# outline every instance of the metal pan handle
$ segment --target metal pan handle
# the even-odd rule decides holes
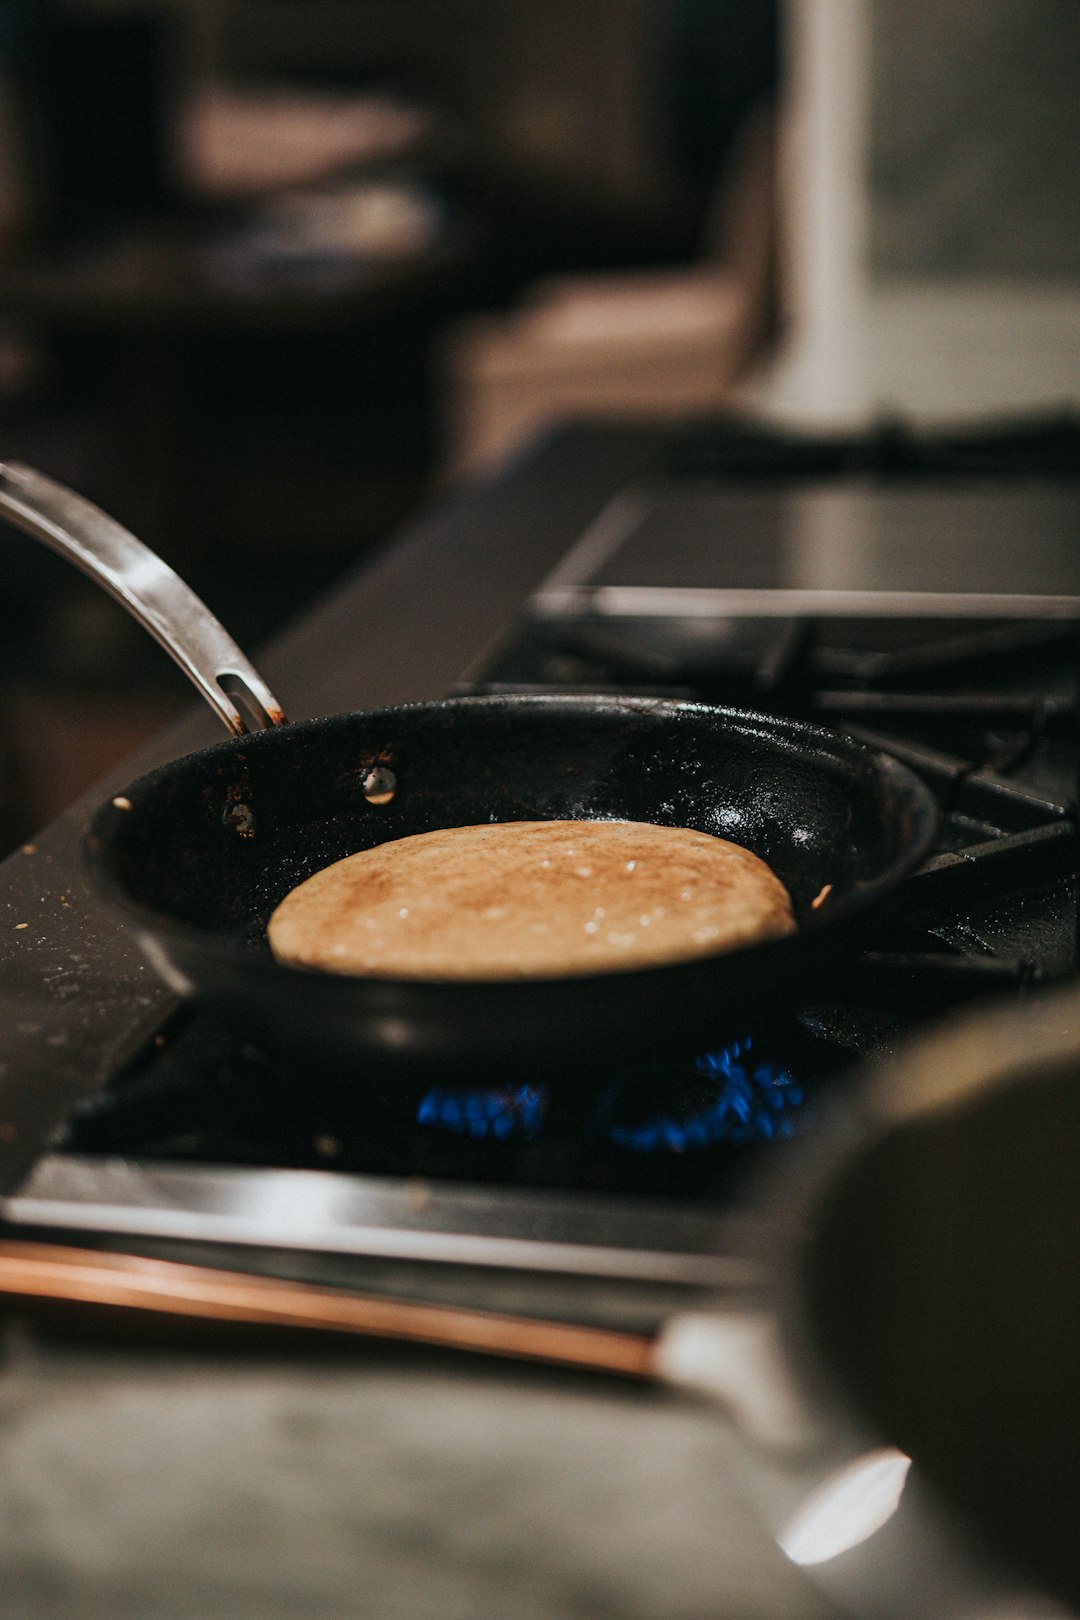
[[[232,734],[241,735],[282,724],[286,716],[260,676],[208,608],[165,562],[114,520],[90,502],[37,471],[17,463],[0,463],[0,516],[67,558],[123,605],[166,649]]]

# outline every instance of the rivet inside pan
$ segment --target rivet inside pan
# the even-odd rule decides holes
[[[391,802],[397,791],[397,779],[395,773],[385,766],[375,766],[362,779],[361,787],[365,797],[371,804],[382,805]]]
[[[250,807],[241,801],[229,805],[223,813],[223,822],[226,827],[240,837],[245,839],[254,838],[257,828],[256,819]]]

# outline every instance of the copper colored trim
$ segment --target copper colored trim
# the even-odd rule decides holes
[[[581,1367],[645,1379],[655,1376],[653,1340],[642,1336],[563,1323],[411,1302],[129,1255],[42,1244],[10,1242],[0,1244],[0,1299],[56,1302],[149,1312],[190,1320],[242,1323],[256,1326],[301,1329],[410,1341],[467,1351]]]

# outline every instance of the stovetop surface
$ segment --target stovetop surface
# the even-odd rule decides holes
[[[144,1166],[337,1172],[345,1178],[617,1199],[645,1209],[676,1203],[716,1213],[734,1203],[765,1160],[778,1160],[813,1126],[822,1102],[863,1056],[882,1051],[943,1010],[985,996],[1013,996],[1076,975],[1080,849],[1075,806],[1080,759],[1080,623],[995,617],[606,615],[580,610],[566,616],[526,612],[469,678],[470,691],[626,691],[736,705],[808,719],[852,733],[908,762],[932,788],[944,814],[940,845],[926,867],[904,884],[893,910],[839,973],[830,1004],[804,1007],[768,1028],[717,1028],[715,1043],[677,1063],[598,1075],[574,1097],[508,1076],[499,1088],[471,1092],[433,1072],[428,1089],[407,1113],[366,1103],[362,1084],[348,1081],[331,1097],[200,1012],[184,1009],[108,1086],[73,1115],[52,1159],[82,1166],[123,1160]],[[668,472],[715,478],[777,477],[776,444],[736,434],[738,456],[725,468],[716,440],[683,435],[671,449]],[[819,479],[864,475],[870,451],[831,440],[778,448]],[[1023,433],[997,455],[966,441],[955,448],[958,461],[984,477],[999,472],[1005,450],[1023,479],[1037,473],[1037,445]],[[1076,433],[1039,429],[1055,479],[1076,474]],[[876,448],[894,476],[918,477],[909,440],[886,432]],[[948,457],[935,440],[929,460],[937,476]]]
[[[524,622],[488,666],[487,688],[649,690],[826,719],[901,756],[929,782],[945,813],[938,854],[907,886],[866,950],[853,953],[832,1002],[780,1018],[774,1028],[717,1029],[715,1045],[680,1062],[598,1075],[576,1095],[516,1081],[475,1093],[432,1072],[430,1087],[406,1114],[366,1098],[361,1080],[328,1094],[203,1015],[183,1014],[70,1122],[64,1147],[77,1154],[135,1155],[142,1160],[345,1171],[354,1174],[726,1202],[761,1162],[813,1126],[817,1103],[857,1057],[888,1047],[927,1016],[981,994],[1013,994],[1072,975],[1077,967],[1077,836],[1074,810],[1079,643],[1073,627],[1018,624],[741,623],[732,643],[701,638],[700,625],[559,623]]]

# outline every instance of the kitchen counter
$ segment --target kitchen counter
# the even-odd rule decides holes
[[[419,1620],[767,1620],[816,1620],[833,1612],[782,1557],[741,1501],[734,1478],[735,1441],[719,1413],[691,1400],[598,1378],[361,1343],[335,1354],[80,1344],[28,1334],[9,1324],[0,1385],[5,1465],[0,1481],[0,1552],[5,1566],[4,1611],[23,1620],[257,1620],[274,1616]],[[515,610],[617,484],[650,459],[656,440],[647,430],[589,428],[553,437],[490,483],[451,494],[278,642],[259,663],[293,717],[433,696],[448,688]],[[86,884],[78,849],[92,806],[139,771],[216,738],[212,716],[194,713],[0,867],[0,1192],[12,1193],[64,1114],[162,1020],[171,1000]]]

